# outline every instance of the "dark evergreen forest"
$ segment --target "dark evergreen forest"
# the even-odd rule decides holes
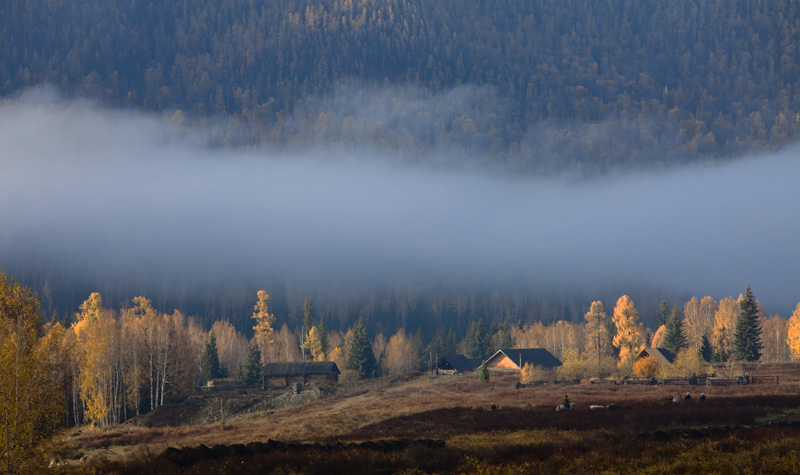
[[[254,0],[136,1],[5,0],[0,7],[0,91],[5,96],[39,83],[56,84],[64,93],[99,98],[107,105],[183,114],[191,120],[213,117],[225,119],[214,139],[219,144],[286,146],[311,142],[378,146],[409,162],[432,156],[449,166],[462,159],[486,169],[500,165],[515,173],[551,173],[565,169],[591,175],[614,167],[659,168],[678,162],[721,159],[788,143],[800,130],[800,5],[791,0],[676,1],[512,0],[489,1],[339,0],[277,2]],[[418,129],[380,120],[385,113],[427,126]],[[358,114],[355,105],[382,101],[376,114]],[[463,94],[449,94],[444,105],[436,93],[467,88]],[[403,99],[413,98],[426,107],[410,107]]]
[[[209,130],[211,145],[282,149],[312,145],[377,148],[404,162],[428,161],[431,167],[501,169],[510,173],[547,175],[565,171],[591,176],[615,169],[658,169],[681,163],[726,160],[751,152],[779,148],[797,137],[800,125],[800,3],[792,0],[643,0],[469,0],[297,0],[287,1],[243,0],[5,0],[0,3],[0,95],[7,98],[36,85],[51,84],[67,96],[95,98],[106,106],[164,113]],[[615,288],[606,295],[581,295],[578,291],[499,286],[479,289],[427,286],[407,282],[313,294],[320,313],[335,327],[349,326],[361,314],[374,329],[453,327],[464,333],[469,321],[581,320],[592,300],[618,298]],[[112,305],[145,291],[165,311],[177,306],[206,320],[229,318],[246,331],[257,288],[249,284],[217,282],[195,288],[132,288],[116,282],[98,290],[52,271],[23,276],[42,295],[45,312],[64,318],[93,290],[101,291]],[[278,281],[268,289],[280,322],[299,323],[306,290]],[[657,303],[668,297],[653,289],[631,289],[646,321],[653,317]]]

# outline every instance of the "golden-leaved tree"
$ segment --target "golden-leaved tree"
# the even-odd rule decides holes
[[[275,319],[274,315],[270,314],[268,307],[269,294],[263,290],[257,292],[257,300],[252,317],[256,322],[253,328],[255,332],[255,338],[259,345],[262,354],[262,358],[269,354],[269,348],[274,341],[274,331]]]
[[[715,354],[715,360],[727,361],[732,352],[736,324],[739,313],[739,303],[730,296],[721,300],[715,314],[715,320],[711,341]]]
[[[79,384],[80,396],[84,403],[86,420],[93,425],[104,425],[119,422],[119,412],[123,399],[123,371],[118,366],[122,364],[118,350],[121,346],[119,340],[120,332],[116,320],[110,311],[104,308],[101,294],[94,292],[81,305],[72,328],[78,338],[81,350],[79,354]]]
[[[642,342],[644,334],[642,326],[638,319],[638,312],[634,306],[633,301],[626,295],[622,295],[617,302],[614,311],[613,321],[616,328],[616,333],[612,342],[615,347],[619,349],[619,360],[618,367],[624,375],[630,374],[637,352],[643,348]]]
[[[405,331],[401,327],[390,339],[386,346],[383,359],[383,368],[389,374],[394,375],[406,373],[410,372],[413,368],[412,355],[413,349],[411,339],[406,335]]]
[[[307,338],[305,342],[305,346],[308,351],[312,361],[320,362],[326,360],[326,356],[323,347],[320,332],[317,326],[312,326],[308,332]]]
[[[55,365],[63,340],[63,329],[58,325],[51,326],[50,330],[40,339],[41,326],[39,319],[40,301],[30,289],[16,282],[0,270],[0,452],[5,471],[11,473],[28,471],[24,464],[34,459],[32,455],[37,445],[57,423],[61,412],[59,393],[59,383],[56,379],[59,372]]]
[[[798,303],[794,311],[788,321],[787,337],[787,341],[793,362],[800,361],[800,303]]]

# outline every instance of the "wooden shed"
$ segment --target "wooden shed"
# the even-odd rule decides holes
[[[497,371],[520,371],[525,364],[531,364],[546,369],[553,369],[563,364],[554,355],[544,348],[530,348],[526,349],[502,349],[498,351],[486,361],[486,365],[487,369]]]
[[[452,374],[469,372],[473,371],[480,366],[481,362],[479,359],[474,359],[468,358],[463,355],[454,354],[450,355],[441,356],[437,361],[437,370],[442,373],[447,374]]]
[[[263,388],[269,388],[288,387],[293,383],[300,383],[305,384],[311,381],[337,381],[340,371],[334,362],[306,362],[304,363],[266,363],[262,369]]]
[[[663,367],[671,365],[674,360],[674,355],[670,351],[665,348],[645,348],[637,355],[636,360],[638,360],[649,356],[654,358],[659,365]]]

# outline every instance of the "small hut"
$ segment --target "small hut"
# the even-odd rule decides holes
[[[665,348],[645,348],[637,355],[636,359],[637,361],[648,356],[653,358],[661,367],[666,367],[672,364],[674,360],[674,355],[670,351]]]
[[[546,369],[553,369],[562,365],[561,361],[546,349],[542,348],[530,348],[526,349],[502,349],[498,351],[486,361],[486,365],[487,369],[495,371],[521,371],[525,364],[529,364]]]
[[[453,354],[440,357],[437,361],[437,368],[440,373],[449,374],[456,374],[460,373],[471,372],[480,366],[481,363],[480,359],[474,359],[468,358],[463,355]]]
[[[340,371],[334,362],[307,362],[303,363],[268,363],[263,366],[262,370],[263,388],[284,388],[288,387],[293,383],[298,383],[305,384],[312,381],[337,381]]]

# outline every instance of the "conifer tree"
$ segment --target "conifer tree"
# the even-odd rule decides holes
[[[303,323],[300,334],[301,344],[301,349],[303,352],[303,358],[305,362],[306,356],[305,350],[307,347],[307,340],[310,329],[314,326],[313,311],[311,300],[309,297],[305,297],[304,304],[303,319]]]
[[[740,303],[740,310],[734,338],[734,356],[736,360],[753,362],[759,360],[761,356],[763,347],[761,339],[761,329],[758,312],[758,306],[752,293],[750,286],[748,284],[744,297]]]
[[[352,329],[353,333],[353,338],[348,356],[347,364],[347,368],[355,372],[359,378],[372,377],[376,368],[376,362],[367,333],[362,316],[356,322]]]
[[[466,337],[466,356],[473,358],[479,358],[482,360],[488,358],[488,339],[486,329],[481,318],[479,318],[477,322],[473,321],[468,329]]]
[[[429,363],[429,358],[426,350],[425,337],[421,327],[418,327],[418,329],[414,336],[412,343],[413,359],[415,363],[415,370],[426,370]]]
[[[701,339],[701,345],[699,351],[701,356],[705,362],[710,363],[713,357],[714,352],[710,342],[707,336],[703,335]]]
[[[684,349],[687,345],[685,333],[683,325],[683,321],[680,317],[678,307],[674,305],[670,316],[666,324],[666,332],[663,345],[668,350],[674,355],[677,355],[680,350]]]
[[[218,351],[216,343],[216,339],[212,332],[209,331],[205,346],[205,350],[203,355],[201,369],[201,385],[205,385],[209,381],[223,376],[221,369],[218,355]]]
[[[261,381],[261,371],[262,367],[261,360],[261,353],[258,344],[253,340],[249,348],[247,357],[240,371],[240,382],[245,386],[253,386],[257,384]]]
[[[479,369],[479,377],[480,381],[484,382],[488,382],[489,380],[489,374],[488,370],[486,366],[486,362],[484,361],[481,365]]]
[[[656,317],[655,322],[655,328],[658,328],[663,325],[666,325],[670,315],[670,310],[668,305],[666,301],[662,301],[658,308]]]
[[[590,309],[585,316],[586,323],[585,327],[586,341],[586,345],[585,350],[589,361],[594,370],[598,370],[604,358],[609,354],[612,340],[611,336],[608,330],[609,319],[604,309],[602,301],[596,301],[591,304]]]
[[[324,321],[324,318],[320,317],[319,322],[317,326],[318,334],[320,345],[322,351],[326,356],[328,353],[328,331]]]
[[[501,347],[496,349],[504,349],[513,348],[514,344],[514,340],[510,330],[510,326],[506,320],[500,327],[500,335],[499,346]]]

